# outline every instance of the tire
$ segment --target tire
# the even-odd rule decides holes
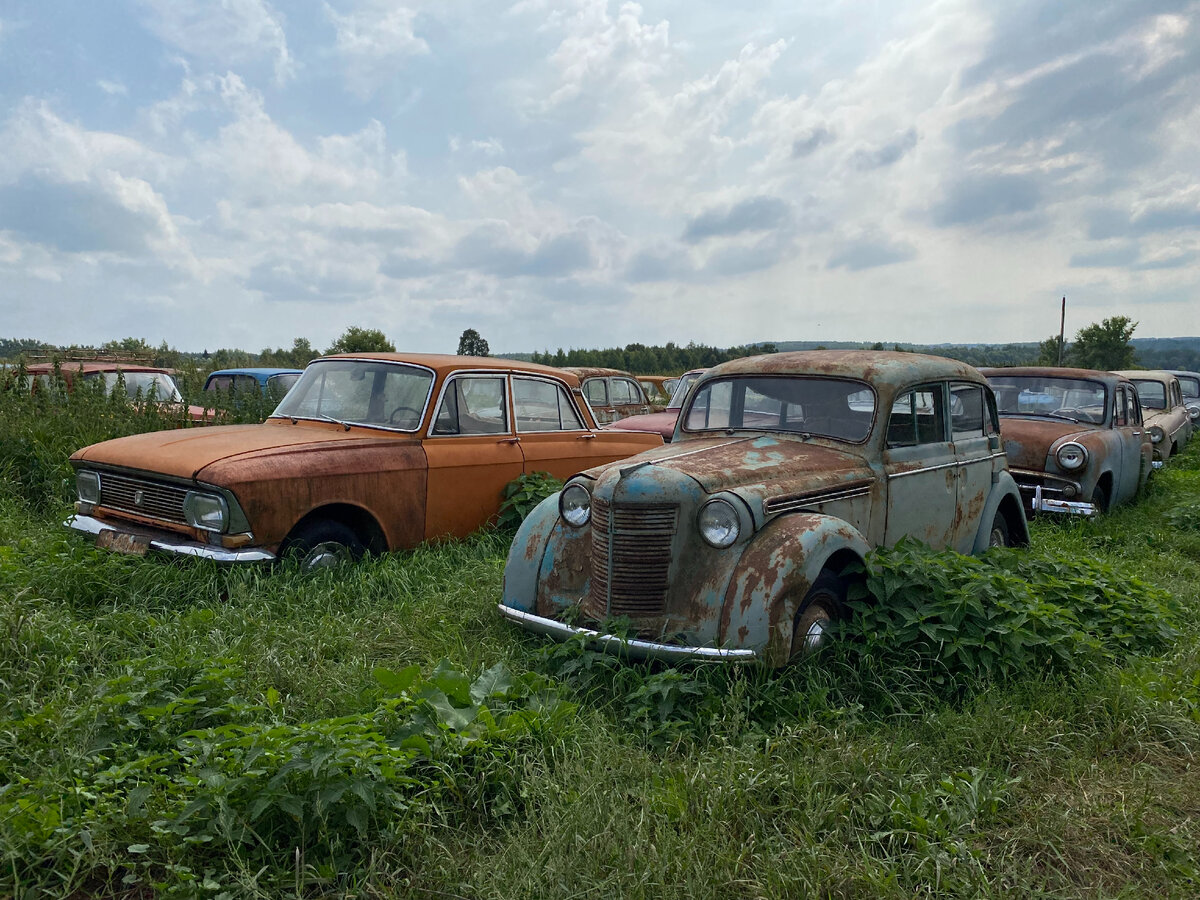
[[[1102,485],[1097,484],[1092,492],[1091,503],[1099,513],[1104,513],[1108,512],[1110,499],[1107,491]]]
[[[844,603],[848,586],[843,581],[827,571],[822,571],[806,595],[803,603],[794,620],[792,642],[789,662],[812,654],[830,642],[829,630],[832,625],[846,616]]]
[[[303,570],[313,571],[359,560],[365,553],[365,547],[351,528],[339,522],[328,520],[319,520],[302,527],[289,537],[281,555],[296,559]]]
[[[989,549],[995,547],[1008,547],[1012,546],[1007,520],[1001,511],[998,509],[994,515],[989,534],[988,543],[987,545]]]

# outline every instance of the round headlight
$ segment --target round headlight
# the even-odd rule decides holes
[[[1193,422],[1200,421],[1200,406],[1192,406],[1188,408],[1188,413]]]
[[[587,489],[578,483],[567,485],[559,496],[560,515],[568,524],[574,527],[581,527],[587,524],[590,519],[591,507],[591,498]]]
[[[1059,447],[1056,454],[1057,461],[1062,468],[1068,471],[1075,471],[1084,468],[1088,461],[1088,454],[1086,449],[1078,443],[1068,442]]]
[[[698,516],[698,528],[703,539],[711,545],[718,548],[724,548],[733,544],[739,536],[740,526],[737,510],[726,500],[718,498],[709,501],[700,510]]]
[[[1161,426],[1155,425],[1149,428],[1151,440],[1154,443],[1158,443],[1162,442],[1165,436],[1165,432]]]

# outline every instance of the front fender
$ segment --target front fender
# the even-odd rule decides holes
[[[550,537],[559,521],[559,493],[555,493],[542,501],[528,514],[518,529],[508,554],[503,577],[502,605],[532,613],[536,603],[539,570]]]
[[[835,555],[847,561],[852,557],[862,561],[871,547],[859,531],[843,519],[815,513],[799,513],[779,517],[767,523],[742,553],[724,599],[720,632],[722,646],[751,648],[759,652],[768,665],[783,665],[789,657],[795,615],[816,578]]]
[[[972,555],[979,555],[988,548],[993,519],[1003,503],[1009,527],[1009,536],[1012,543],[1024,546],[1029,543],[1030,537],[1022,500],[1018,487],[1010,472],[1006,469],[996,474],[992,489],[985,504],[979,520],[979,529],[972,548]]]

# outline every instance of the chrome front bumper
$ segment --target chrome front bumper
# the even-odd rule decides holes
[[[672,662],[699,662],[703,661],[748,662],[757,658],[757,652],[749,649],[725,649],[710,647],[692,647],[625,638],[596,631],[592,629],[577,627],[500,604],[497,608],[505,618],[527,630],[547,635],[557,640],[564,641],[582,634],[588,647],[634,660],[651,659]]]
[[[209,559],[221,562],[264,562],[276,560],[275,554],[259,549],[230,549],[182,539],[165,539],[157,532],[130,526],[115,527],[91,516],[76,514],[67,519],[63,524],[77,531],[95,536],[107,531],[140,536],[147,539],[151,550]]]
[[[1098,511],[1093,503],[1084,501],[1074,501],[1047,497],[1043,497],[1042,485],[1035,485],[1032,501],[1032,511],[1037,512],[1046,512],[1088,516],[1096,515]]]

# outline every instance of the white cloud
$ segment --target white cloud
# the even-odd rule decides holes
[[[326,2],[325,14],[336,29],[335,51],[343,59],[348,83],[352,90],[361,96],[369,95],[384,79],[400,70],[409,57],[428,54],[430,50],[426,41],[414,34],[415,9],[384,0],[359,0],[349,11],[342,13]]]
[[[296,67],[289,50],[282,17],[266,0],[220,0],[214,3],[207,0],[138,0],[147,13],[147,27],[163,41],[192,56],[223,65],[235,65],[262,59],[271,60],[276,82],[283,83],[294,75]]]
[[[110,96],[114,96],[119,95],[124,96],[128,95],[128,89],[122,82],[105,79],[99,79],[96,83],[102,92]]]

